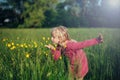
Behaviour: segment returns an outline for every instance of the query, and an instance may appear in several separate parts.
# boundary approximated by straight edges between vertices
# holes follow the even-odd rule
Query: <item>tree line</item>
[[[59,25],[63,25],[69,27],[119,27],[120,23],[120,11],[119,9],[120,5],[117,6],[119,7],[112,9],[108,3],[109,0],[7,0],[7,3],[12,6],[12,9],[20,13],[16,16],[18,18],[14,21],[17,21],[15,26],[12,21],[11,24],[12,26],[9,27],[20,28],[36,28],[53,27]],[[3,14],[10,15],[6,13],[5,13]],[[0,16],[1,18],[1,14]]]

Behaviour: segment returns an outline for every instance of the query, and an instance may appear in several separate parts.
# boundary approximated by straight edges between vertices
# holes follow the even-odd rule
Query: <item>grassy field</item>
[[[44,45],[47,44],[51,43],[50,38],[50,29],[0,29],[0,80],[69,80],[68,63],[68,59],[62,55],[58,61],[54,61],[49,49],[45,48]],[[84,80],[120,80],[120,33],[120,29],[106,28],[69,28],[70,37],[78,41],[81,41],[97,37],[99,33],[102,33],[104,37],[104,43],[95,46],[89,47],[84,49],[87,55],[89,63],[89,71]]]

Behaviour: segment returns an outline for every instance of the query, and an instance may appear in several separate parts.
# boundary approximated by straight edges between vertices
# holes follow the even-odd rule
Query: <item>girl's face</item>
[[[59,42],[59,41],[58,37],[52,36],[51,39],[53,43],[58,44]]]

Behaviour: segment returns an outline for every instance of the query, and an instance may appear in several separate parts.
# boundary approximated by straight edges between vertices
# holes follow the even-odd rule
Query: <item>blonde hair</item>
[[[70,40],[70,39],[67,28],[63,26],[59,26],[54,28],[53,28],[51,32],[51,35],[55,37],[59,37],[57,38],[61,41],[59,43],[65,42],[66,40]]]

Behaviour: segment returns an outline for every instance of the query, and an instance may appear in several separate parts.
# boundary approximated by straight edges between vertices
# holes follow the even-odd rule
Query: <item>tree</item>
[[[52,27],[57,25],[57,17],[58,15],[56,10],[54,9],[49,9],[44,12],[45,18],[45,20],[43,22],[42,27]]]
[[[22,16],[24,19],[24,24],[19,26],[20,27],[34,28],[38,27],[42,27],[43,22],[45,19],[45,15],[44,14],[46,10],[52,7],[53,8],[55,3],[57,3],[57,1],[55,0],[35,0],[31,2],[29,1],[24,2],[24,13],[23,11]]]

